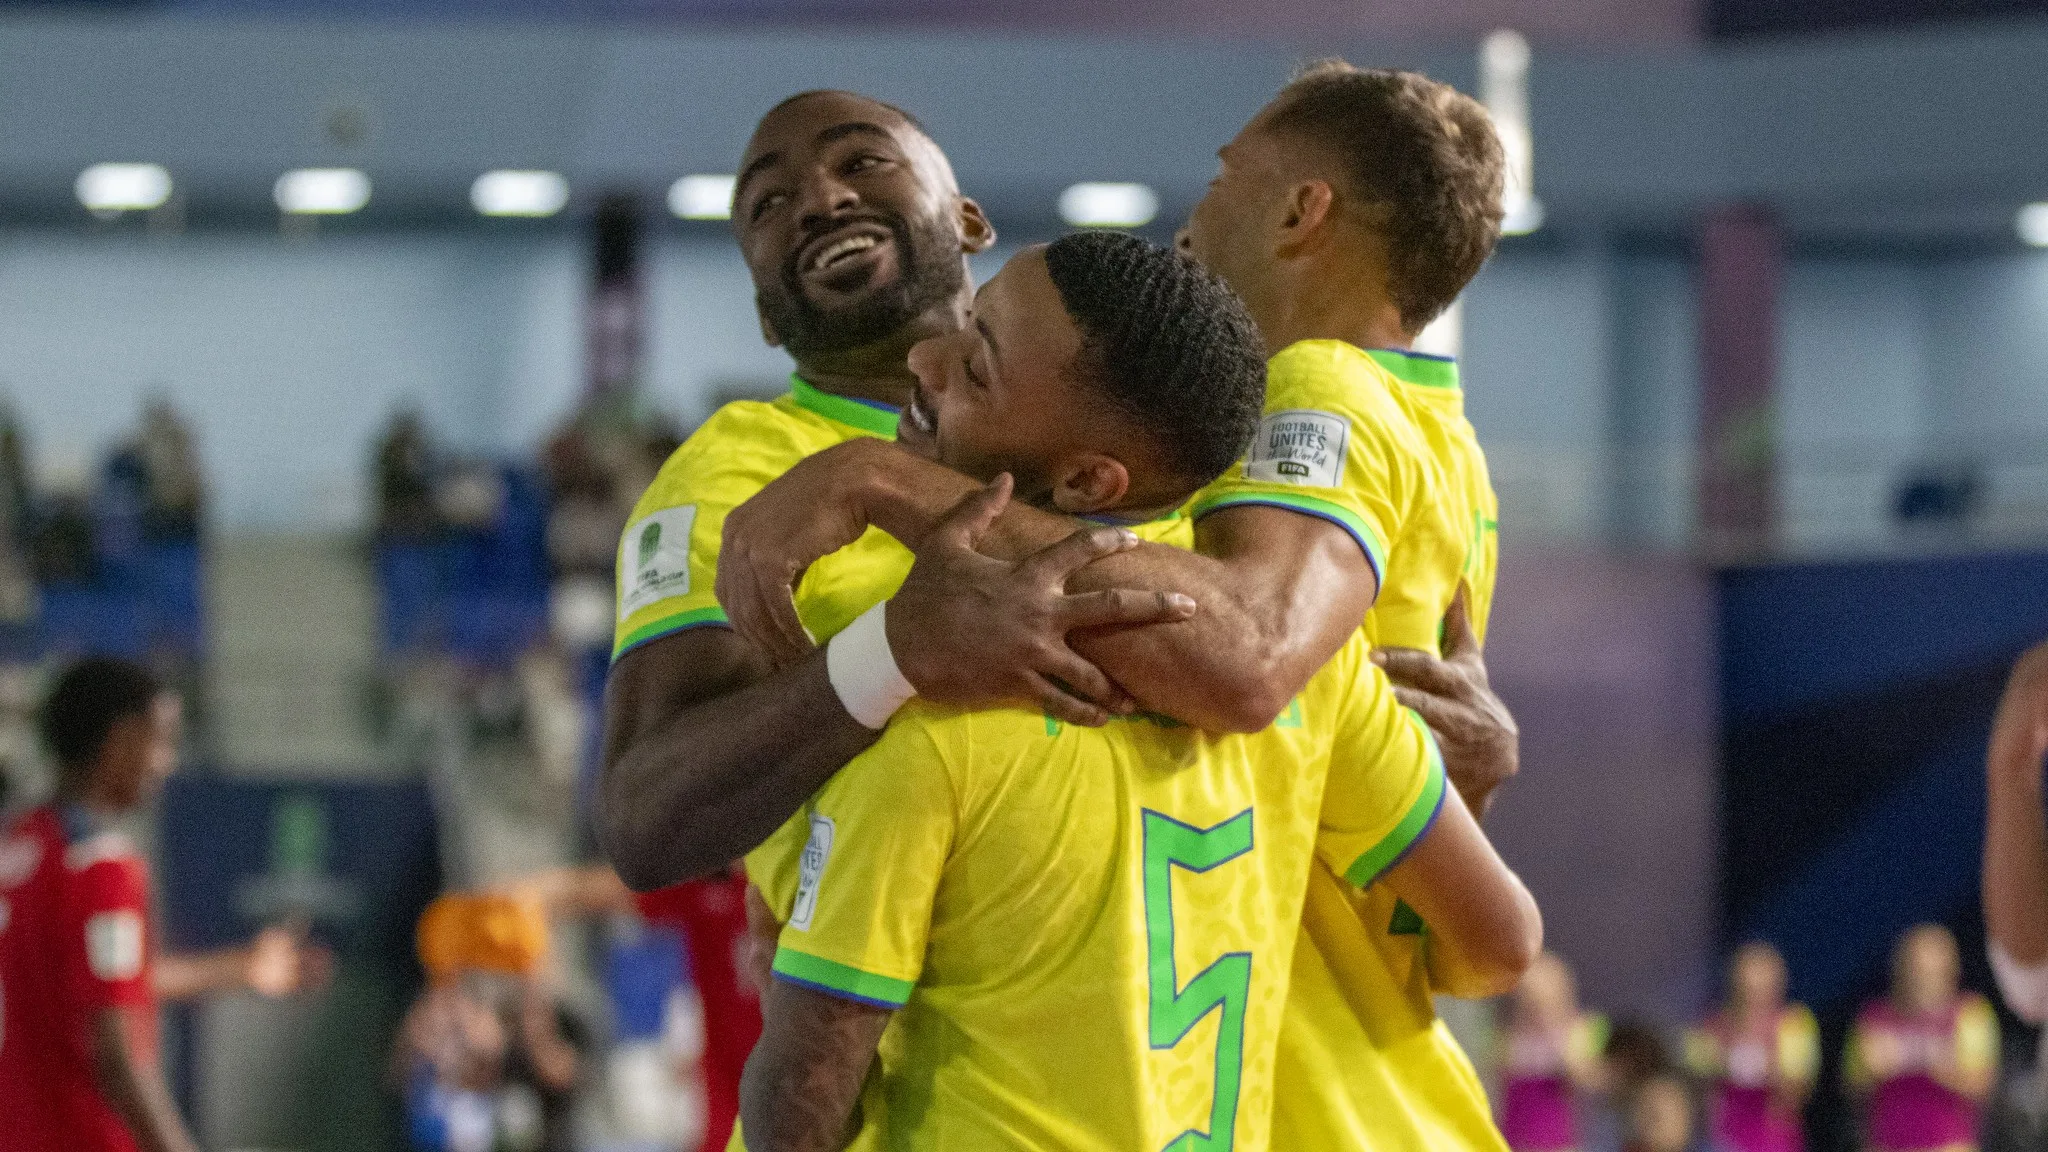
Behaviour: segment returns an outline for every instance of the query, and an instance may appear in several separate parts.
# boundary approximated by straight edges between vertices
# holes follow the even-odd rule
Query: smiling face
[[[984,482],[1005,471],[1014,476],[1017,498],[1043,507],[1060,506],[1072,511],[1095,511],[1065,504],[1057,493],[1074,466],[1087,467],[1091,445],[1077,431],[1090,420],[1076,416],[1092,404],[1069,370],[1084,345],[1081,331],[1066,310],[1048,272],[1042,246],[1021,252],[977,293],[969,325],[963,330],[923,341],[911,349],[910,364],[919,384],[898,428],[900,444]]]
[[[969,284],[964,254],[985,249],[995,236],[977,206],[959,196],[944,156],[920,130],[888,106],[847,93],[821,92],[798,97],[770,112],[760,123],[743,156],[734,207],[735,231],[753,280],[766,335],[796,356],[844,351],[886,340],[922,323],[934,332],[956,326]]]

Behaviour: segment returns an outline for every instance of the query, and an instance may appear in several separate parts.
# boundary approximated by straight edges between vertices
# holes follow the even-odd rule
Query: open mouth
[[[800,255],[797,266],[806,275],[828,273],[856,262],[862,257],[883,247],[895,238],[886,227],[874,224],[862,224],[836,230],[810,242]]]
[[[937,428],[936,418],[926,403],[922,389],[914,389],[909,406],[905,410],[905,416],[914,430],[925,436],[935,436]]]

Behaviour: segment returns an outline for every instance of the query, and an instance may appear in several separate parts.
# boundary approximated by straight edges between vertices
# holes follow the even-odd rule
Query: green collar
[[[819,390],[799,376],[791,374],[792,400],[799,406],[823,417],[884,439],[895,440],[900,412],[898,408],[877,402],[844,397]]]
[[[1366,354],[1396,378],[1407,384],[1435,388],[1456,389],[1460,387],[1458,366],[1455,360],[1423,353],[1388,349],[1367,349]]]

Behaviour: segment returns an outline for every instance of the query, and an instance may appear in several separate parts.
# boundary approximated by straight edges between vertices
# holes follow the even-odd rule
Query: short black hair
[[[769,116],[798,101],[818,96],[837,96],[866,102],[884,109],[899,117],[910,127],[930,141],[935,141],[930,131],[916,116],[897,105],[865,94],[839,89],[810,89],[793,94],[785,98],[769,109],[760,119],[764,122]]]
[[[1489,257],[1500,235],[1506,167],[1505,151],[1484,106],[1454,88],[1417,73],[1390,69],[1362,69],[1332,58],[1309,64],[1278,94],[1267,124],[1324,148],[1336,161],[1354,194],[1385,212],[1377,227],[1387,244],[1391,292],[1405,328],[1416,333],[1448,307]]]
[[[1263,408],[1267,352],[1259,330],[1241,300],[1222,280],[1182,253],[1118,231],[1089,231],[1064,236],[1045,249],[1046,265],[1063,304],[1081,331],[1083,344],[1076,366],[1081,382],[1154,437],[1164,463],[1193,490],[1221,475],[1240,456],[1253,435]]]
[[[147,713],[165,690],[158,678],[143,666],[127,660],[105,656],[87,658],[70,667],[57,680],[44,705],[41,718],[42,733],[65,782],[74,783],[93,765],[114,726],[127,717]]]

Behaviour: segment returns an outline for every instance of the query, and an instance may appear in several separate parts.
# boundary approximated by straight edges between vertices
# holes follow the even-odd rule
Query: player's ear
[[[1309,243],[1331,219],[1334,208],[1334,190],[1328,180],[1314,179],[1295,184],[1288,192],[1280,225],[1280,250],[1282,255],[1291,255]]]
[[[773,323],[762,306],[757,294],[756,306],[757,316],[764,343],[770,347],[781,347],[783,342]]]
[[[1055,477],[1052,496],[1054,505],[1061,511],[1071,515],[1086,515],[1112,508],[1122,501],[1130,486],[1129,474],[1123,463],[1110,456],[1094,453],[1084,453],[1063,462]]]
[[[996,230],[979,204],[970,198],[959,197],[958,204],[963,252],[972,255],[987,251],[995,244],[997,237]]]

